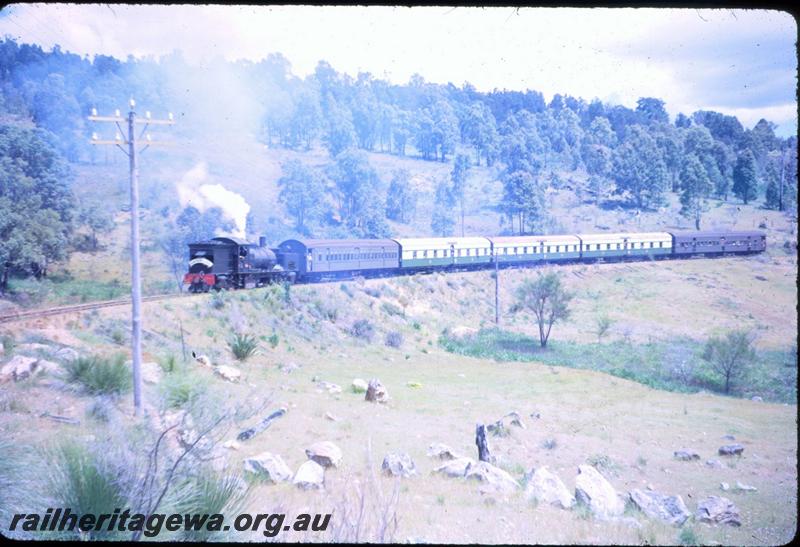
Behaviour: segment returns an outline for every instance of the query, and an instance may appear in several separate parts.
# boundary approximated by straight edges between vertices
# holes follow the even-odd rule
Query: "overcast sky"
[[[548,101],[554,92],[634,107],[638,97],[649,96],[663,98],[671,115],[709,109],[735,115],[749,128],[763,117],[778,124],[779,135],[797,134],[796,73],[796,23],[789,14],[775,11],[747,10],[554,8],[394,7],[120,6],[113,5],[28,4],[7,6],[0,13],[0,36],[7,35],[48,48],[55,44],[79,54],[103,53],[120,57],[166,54],[178,48],[191,63],[214,57],[257,59],[278,51],[288,58],[296,75],[307,76],[322,58],[338,70],[354,75],[362,70],[404,84],[416,72],[432,83],[471,83],[479,90],[528,88],[543,92]]]

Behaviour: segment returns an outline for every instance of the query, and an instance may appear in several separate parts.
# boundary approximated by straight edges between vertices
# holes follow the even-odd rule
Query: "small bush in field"
[[[394,348],[398,348],[402,346],[403,342],[403,336],[400,332],[396,331],[391,331],[386,334],[385,341],[386,346]]]
[[[163,381],[160,387],[162,395],[167,406],[171,408],[181,408],[195,400],[207,392],[207,384],[186,374],[169,374]]]
[[[387,315],[392,316],[398,316],[403,317],[405,314],[404,310],[398,306],[390,302],[383,302],[381,306],[382,311],[386,313]]]
[[[132,384],[131,370],[125,363],[125,355],[118,355],[112,358],[94,356],[76,358],[65,365],[66,380],[71,383],[79,383],[91,394],[117,395],[130,391]]]
[[[258,347],[258,342],[255,336],[247,334],[236,333],[228,342],[229,347],[235,358],[240,361],[244,362],[249,358],[256,354]]]
[[[278,346],[279,342],[279,337],[277,333],[273,332],[268,338],[267,340],[270,345],[271,348],[274,349]]]
[[[374,336],[374,327],[370,321],[366,319],[359,319],[353,323],[349,331],[352,336],[366,341],[371,342]]]

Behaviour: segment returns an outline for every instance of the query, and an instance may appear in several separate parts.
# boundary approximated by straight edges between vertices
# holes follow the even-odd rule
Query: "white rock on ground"
[[[416,467],[412,459],[407,453],[391,453],[386,455],[382,463],[382,470],[384,474],[391,476],[409,477],[412,475],[416,474]]]
[[[322,489],[324,484],[324,468],[312,460],[308,460],[299,467],[293,479],[293,484],[300,488],[305,490],[314,489]]]
[[[501,492],[508,493],[513,492],[519,488],[519,483],[507,472],[495,466],[483,461],[475,463],[470,463],[465,471],[465,479],[476,480],[486,483],[494,489]]]
[[[452,460],[462,458],[453,449],[446,445],[442,443],[434,443],[428,448],[427,453],[428,456],[442,460]]]
[[[235,440],[231,439],[224,442],[222,446],[227,449],[234,450],[238,450],[241,446],[239,442]]]
[[[470,458],[462,457],[448,461],[444,464],[434,469],[434,473],[442,474],[449,477],[462,478],[465,476],[467,468],[476,462]]]
[[[141,367],[142,379],[145,383],[154,384],[158,384],[162,377],[162,372],[161,368],[159,364],[154,362],[144,362]]]
[[[0,383],[12,380],[17,381],[23,380],[33,375],[36,371],[38,358],[20,355],[16,355],[0,369]]]
[[[273,483],[281,482],[291,480],[293,475],[290,469],[279,455],[268,452],[264,452],[244,460],[244,471],[255,474]]]
[[[637,489],[630,491],[630,497],[633,503],[643,512],[651,518],[659,520],[675,526],[681,526],[691,515],[680,496],[670,496],[651,491],[644,491]]]
[[[368,388],[368,384],[364,379],[357,378],[352,381],[351,388],[354,393],[365,393]]]
[[[313,444],[304,450],[309,459],[324,467],[338,467],[342,459],[342,453],[338,446],[329,441],[322,441]]]
[[[737,527],[741,525],[739,510],[731,501],[726,498],[719,496],[710,496],[699,502],[695,517],[698,521],[716,524],[728,524]]]
[[[382,383],[377,379],[371,379],[369,382],[365,397],[365,400],[369,402],[386,403],[389,399],[388,393]]]
[[[577,501],[588,506],[592,513],[598,518],[607,519],[620,516],[624,511],[624,503],[610,483],[593,467],[583,464],[578,466],[578,474],[575,480],[575,496]]]
[[[552,473],[545,466],[536,470],[527,484],[525,492],[525,497],[530,501],[535,500],[541,503],[546,503],[558,506],[564,509],[570,509],[575,505],[576,501],[574,497],[559,478],[559,477]]]
[[[234,367],[226,365],[221,365],[214,368],[214,373],[218,375],[225,380],[232,382],[238,382],[241,376],[241,371]]]

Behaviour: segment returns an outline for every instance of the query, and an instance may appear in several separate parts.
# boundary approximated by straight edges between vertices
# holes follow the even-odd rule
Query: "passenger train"
[[[183,278],[191,292],[256,287],[275,282],[306,282],[362,275],[399,275],[405,273],[462,270],[515,265],[521,266],[548,263],[677,258],[700,256],[706,257],[760,253],[766,250],[766,234],[756,231],[657,232],[559,235],[534,235],[511,237],[457,237],[435,238],[359,239],[292,239],[284,241],[275,248],[268,247],[263,236],[256,244],[228,237],[219,237],[189,245],[189,270]]]

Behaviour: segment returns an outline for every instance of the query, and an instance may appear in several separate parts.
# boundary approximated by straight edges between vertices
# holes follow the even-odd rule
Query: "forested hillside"
[[[735,117],[708,110],[682,114],[671,120],[660,97],[642,97],[634,108],[558,94],[548,101],[537,90],[479,92],[469,84],[431,84],[418,75],[402,86],[363,72],[353,79],[320,60],[314,73],[302,79],[292,74],[290,63],[278,53],[257,62],[210,59],[198,67],[187,63],[179,52],[160,58],[81,57],[55,48],[51,51],[5,39],[0,44],[0,291],[6,291],[8,277],[43,276],[75,252],[93,255],[111,246],[116,261],[125,262],[126,158],[114,148],[90,145],[93,133],[113,140],[115,128],[86,120],[93,108],[103,115],[126,109],[130,98],[135,96],[139,115],[175,113],[176,126],[160,135],[176,143],[172,148],[148,150],[142,158],[144,252],[174,290],[188,242],[225,232],[251,237],[264,232],[272,244],[289,236],[368,237],[556,232],[578,228],[564,213],[579,208],[584,216],[596,216],[590,230],[608,229],[596,215],[612,209],[624,217],[651,218],[646,227],[657,228],[671,210],[685,220],[685,229],[712,227],[710,212],[727,203],[737,205],[732,214],[755,207],[794,213],[797,194],[797,137],[777,138],[774,124],[762,119],[750,129]],[[127,278],[104,262],[103,272],[125,284]],[[97,279],[98,272],[76,273]]]

